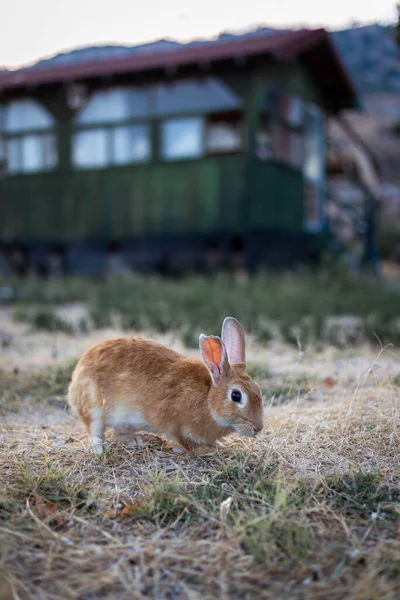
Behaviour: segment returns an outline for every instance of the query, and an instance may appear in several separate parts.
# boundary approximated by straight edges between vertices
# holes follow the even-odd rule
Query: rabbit
[[[83,422],[90,437],[90,449],[97,454],[102,454],[105,428],[109,426],[122,433],[132,430],[162,434],[179,445],[181,450],[196,454],[200,447],[216,447],[217,440],[235,431],[244,436],[254,436],[263,429],[263,413],[261,389],[246,372],[245,357],[245,337],[243,328],[236,319],[229,317],[223,321],[222,337],[200,334],[199,341],[201,359],[186,357],[156,342],[138,337],[105,340],[89,348],[80,359],[73,372],[68,392],[68,401],[73,411],[77,413]]]

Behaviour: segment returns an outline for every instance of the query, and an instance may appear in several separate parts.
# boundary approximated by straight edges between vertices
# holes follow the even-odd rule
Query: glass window
[[[56,137],[52,134],[33,134],[19,137],[12,137],[7,140],[7,149],[6,164],[7,170],[10,174],[23,173],[33,173],[52,169],[57,163]]]
[[[54,126],[54,118],[49,112],[36,101],[31,99],[25,99],[12,102],[6,105],[4,111],[4,130],[8,133],[15,133],[28,130],[40,130],[49,129]]]
[[[75,133],[73,140],[73,161],[74,165],[80,168],[93,168],[105,166],[108,162],[107,157],[107,146],[108,138],[106,129],[98,129],[94,130],[88,130]]]
[[[144,162],[149,160],[151,155],[151,149],[150,128],[146,125],[138,125],[134,126],[123,126],[115,127],[113,131],[113,162],[116,164],[126,164],[138,162]]]
[[[242,140],[241,127],[239,122],[221,121],[208,122],[207,133],[207,150],[212,153],[217,153],[232,152],[240,150],[242,146]]]
[[[53,168],[56,163],[56,141],[54,135],[30,135],[22,137],[20,140],[21,146],[21,171],[27,173],[36,172]]]
[[[41,137],[37,135],[29,135],[21,138],[22,153],[21,154],[21,171],[26,172],[33,172],[40,171],[43,167],[43,158],[41,150]]]
[[[307,179],[316,182],[324,180],[325,163],[324,142],[324,132],[323,113],[317,106],[308,107],[306,118],[305,129],[305,149],[304,174]]]
[[[168,160],[175,159],[196,158],[203,154],[203,132],[204,126],[202,118],[188,118],[186,119],[180,119],[168,120],[162,124],[162,157]]]
[[[242,103],[240,97],[236,94],[225,84],[220,79],[209,77],[207,78],[186,80],[173,82],[155,86],[155,95],[156,113],[161,115],[172,114],[187,112],[210,112],[218,110],[231,110],[239,108]]]
[[[305,228],[309,231],[317,232],[321,230],[323,218],[323,199],[325,192],[325,131],[324,116],[322,110],[313,105],[309,105],[306,110],[305,123],[305,132],[304,161],[303,170],[305,181]]]
[[[149,92],[147,88],[114,88],[95,92],[90,98],[83,110],[77,116],[75,121],[79,124],[112,123],[126,120],[137,117],[147,116],[149,112]]]
[[[296,96],[290,96],[282,93],[280,104],[280,115],[283,120],[289,125],[293,127],[298,127],[302,125],[303,119],[303,114],[304,108],[302,100]]]
[[[0,110],[0,127],[4,132],[3,148],[0,162],[4,163],[5,170],[10,174],[23,173],[32,173],[50,169],[56,166],[58,158],[57,157],[56,134],[44,134],[40,132],[54,128],[55,119],[40,103],[33,99],[27,99],[15,101],[2,106]],[[39,132],[23,135],[17,135],[30,130]]]

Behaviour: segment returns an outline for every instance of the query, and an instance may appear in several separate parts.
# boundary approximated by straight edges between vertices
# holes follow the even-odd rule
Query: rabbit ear
[[[235,318],[231,317],[226,317],[223,323],[222,330],[222,339],[227,351],[229,362],[230,364],[245,363],[245,334],[243,328]]]
[[[212,377],[213,383],[215,384],[219,382],[228,364],[228,360],[226,350],[224,344],[220,338],[215,336],[206,336],[201,333],[199,340],[200,350],[203,362],[210,372]]]

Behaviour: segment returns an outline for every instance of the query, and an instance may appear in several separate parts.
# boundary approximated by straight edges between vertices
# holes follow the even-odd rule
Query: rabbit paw
[[[89,442],[89,451],[90,453],[98,456],[102,455],[103,451],[103,440],[99,437],[92,437]]]

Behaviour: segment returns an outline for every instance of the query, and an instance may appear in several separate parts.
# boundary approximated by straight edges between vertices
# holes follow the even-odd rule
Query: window
[[[140,118],[145,117],[149,114],[150,102],[150,93],[148,88],[135,88],[127,87],[125,88],[114,88],[95,92],[90,98],[87,104],[84,108],[77,116],[75,122],[82,125],[90,125],[100,123],[114,123],[128,120],[134,118]]]
[[[27,173],[34,173],[53,169],[57,164],[58,160],[55,134],[51,132],[55,125],[55,121],[52,115],[34,99],[25,99],[12,102],[3,106],[0,112],[0,134],[3,140],[0,144],[0,162],[4,163],[6,172],[10,174]]]
[[[203,139],[204,123],[202,118],[189,118],[187,119],[172,119],[164,122],[161,129],[162,141],[162,157],[167,160],[196,158],[202,155],[203,151]]]
[[[78,131],[74,134],[73,141],[73,164],[77,167],[82,169],[93,168],[100,168],[111,164],[122,165],[145,162],[149,160],[151,156],[151,146],[150,127],[147,125],[135,125],[131,126],[120,126],[108,128],[97,128]]]
[[[160,125],[160,156],[165,160],[175,160],[196,158],[203,155],[205,151],[212,153],[236,152],[242,148],[243,142],[241,115],[241,98],[222,81],[214,77],[201,77],[139,87],[130,86],[105,89],[92,93],[86,105],[74,118],[74,125],[72,161],[77,168],[101,168],[107,165],[124,165],[148,162],[152,155],[152,129],[154,125],[148,120],[159,117],[164,119]]]
[[[148,117],[150,104],[150,92],[148,88],[135,88],[128,87],[102,90],[93,94],[84,109],[76,116],[75,121],[77,129],[73,137],[73,164],[79,168],[99,168],[109,165],[124,165],[149,161],[151,157],[151,133],[150,126],[146,124],[124,124],[130,121]]]
[[[270,117],[265,113],[261,115],[259,127],[256,133],[255,148],[256,156],[261,160],[267,160],[273,158],[274,154],[274,143],[273,130]]]
[[[148,125],[137,125],[133,126],[122,126],[114,128],[113,143],[113,162],[120,165],[131,163],[144,162],[150,159],[151,152],[150,129]]]
[[[80,131],[74,135],[73,142],[73,163],[80,168],[93,168],[107,166],[107,130],[103,129],[94,129],[92,130]]]
[[[51,135],[37,135],[35,134],[22,137],[20,141],[21,145],[21,162],[23,171],[32,173],[34,172],[51,169],[55,167],[57,162],[57,153],[55,136]]]
[[[38,130],[42,131],[47,129],[51,129],[54,125],[54,119],[38,102],[32,99],[25,99],[12,102],[5,106],[4,125],[4,129],[6,133],[19,133],[28,130]]]
[[[274,159],[287,164],[302,172],[304,155],[304,129],[305,107],[303,100],[296,96],[289,95],[274,87],[268,92],[264,106],[264,111],[261,116],[259,128],[256,135],[256,155],[263,160]]]
[[[280,116],[282,120],[288,125],[292,127],[299,127],[303,125],[304,106],[302,101],[299,97],[295,96],[290,96],[286,94],[282,94],[280,100]]]
[[[162,84],[155,86],[155,111],[157,115],[164,115],[189,112],[213,112],[222,110],[227,111],[240,108],[242,99],[220,80],[212,77],[205,77],[200,79],[191,79]]]
[[[220,113],[209,115],[207,122],[206,148],[208,153],[215,154],[236,152],[242,149],[243,143],[241,116],[237,111],[233,113]]]
[[[207,137],[207,150],[212,153],[219,153],[236,151],[240,149],[242,144],[241,137],[240,126],[232,123],[220,121],[222,122],[216,122],[208,124]]]
[[[325,140],[324,120],[323,113],[317,106],[309,105],[307,108],[305,118],[305,132],[304,163],[303,171],[305,182],[305,228],[310,231],[316,232],[321,230],[323,217],[322,210],[322,202],[325,191],[325,154],[324,150]]]

